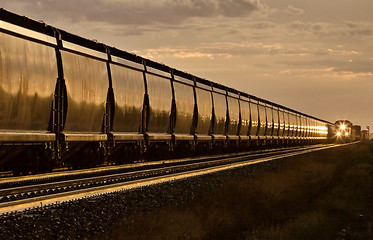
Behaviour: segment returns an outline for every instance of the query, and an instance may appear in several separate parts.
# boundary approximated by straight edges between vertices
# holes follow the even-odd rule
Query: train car
[[[197,121],[195,130],[197,147],[199,148],[208,146],[208,148],[212,148],[212,138],[211,136],[212,132],[213,110],[212,92],[212,88],[210,84],[207,80],[196,78],[195,92],[195,96],[197,105],[197,115],[196,117]]]
[[[260,125],[259,118],[258,105],[258,101],[254,99],[250,99],[249,105],[250,107],[250,127],[248,135],[249,135],[250,141],[250,145],[254,147],[258,146],[260,141],[259,133]]]
[[[351,139],[352,133],[352,124],[350,121],[346,120],[337,120],[335,123],[335,128],[336,134],[335,132],[337,142],[343,142],[341,143],[349,142],[353,139]]]
[[[226,95],[227,93],[223,86],[221,86],[217,84],[212,84],[212,91],[213,111],[212,126],[211,130],[212,142],[213,146],[222,146],[224,149],[227,139],[226,133],[227,121],[227,110],[228,112]]]
[[[266,104],[264,101],[260,101],[260,99],[257,104],[257,108],[259,120],[257,136],[258,138],[258,144],[261,146],[265,146],[267,142],[266,141],[266,131],[268,126],[267,121]]]
[[[285,138],[286,126],[286,122],[284,112],[282,108],[278,107],[279,122],[278,138],[278,142],[277,142],[279,146],[284,146],[285,144]]]
[[[238,130],[239,140],[239,144],[241,148],[246,148],[250,146],[250,139],[251,131],[256,133],[257,125],[257,121],[254,121],[251,119],[256,117],[251,113],[251,105],[249,97],[249,95],[243,92],[239,93],[239,105],[240,109],[239,122]]]
[[[224,149],[275,147],[318,143],[327,140],[327,129],[331,123],[286,107],[231,88],[103,44],[92,41],[0,8],[0,170],[11,170],[16,174],[25,174],[32,172],[49,171],[55,167],[80,168],[113,163],[118,164],[174,154],[184,156],[191,152],[203,152],[207,149]]]
[[[278,146],[280,143],[280,138],[279,134],[280,128],[280,120],[278,107],[273,106],[272,110],[273,114],[273,135],[272,133],[273,140],[273,144],[274,146]]]
[[[105,157],[105,145],[108,139],[108,120],[106,117],[108,113],[107,97],[110,90],[110,83],[107,62],[108,57],[105,46],[82,38],[63,31],[59,30],[57,39],[59,48],[56,56],[56,62],[59,69],[59,73],[57,85],[60,91],[57,95],[60,101],[57,109],[60,113],[61,122],[56,121],[60,128],[55,131],[58,136],[59,150],[61,153],[61,159],[64,159],[62,166],[72,166],[75,168],[94,166],[101,163]]]
[[[351,140],[354,141],[360,141],[361,139],[361,126],[357,125],[353,125],[351,131]]]
[[[175,102],[175,125],[173,129],[173,133],[175,144],[176,150],[182,154],[189,151],[194,150],[196,146],[196,138],[195,134],[196,124],[197,124],[196,119],[198,114],[198,110],[195,95],[195,90],[194,86],[195,84],[194,77],[188,74],[175,70],[174,73],[173,85]]]
[[[330,124],[329,126],[328,124],[328,143],[335,143],[337,138],[336,131],[336,126],[334,124]]]
[[[58,70],[55,50],[57,43],[53,29],[44,28],[44,24],[33,21],[20,21],[19,17],[1,9],[0,16],[0,113],[0,166],[4,169],[13,169],[17,174],[27,169],[32,169],[36,171],[51,169],[49,159],[55,159],[54,151],[56,138],[55,129],[59,127],[55,123],[58,100],[55,98],[56,84],[58,77]],[[33,31],[28,28],[37,29]]]
[[[146,83],[146,100],[143,107],[145,109],[146,119],[143,119],[144,125],[143,133],[146,140],[146,145],[151,156],[162,155],[168,150],[172,150],[173,145],[172,142],[172,132],[174,128],[174,123],[173,119],[174,113],[174,99],[172,85],[172,76],[169,68],[154,62],[147,61],[145,66],[144,79]]]
[[[227,127],[226,131],[227,139],[227,146],[232,147],[238,147],[240,144],[239,128],[241,124],[240,119],[240,97],[238,91],[230,88],[228,88],[226,97],[227,103]],[[248,109],[245,110],[246,114]]]
[[[117,163],[130,162],[138,158],[140,153],[144,151],[146,146],[143,131],[146,128],[143,119],[147,112],[145,107],[147,100],[146,87],[143,75],[145,70],[142,59],[133,55],[122,52],[116,49],[111,49],[111,53],[108,65],[110,71],[111,87],[108,96],[108,116],[111,116],[108,121],[109,125],[109,131],[108,136],[109,142],[108,161]]]

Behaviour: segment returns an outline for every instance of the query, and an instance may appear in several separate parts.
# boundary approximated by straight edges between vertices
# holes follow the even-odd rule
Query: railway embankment
[[[373,239],[373,143],[361,143],[348,146],[241,168],[149,187],[61,204],[57,206],[4,216],[0,217],[0,239],[176,239]]]

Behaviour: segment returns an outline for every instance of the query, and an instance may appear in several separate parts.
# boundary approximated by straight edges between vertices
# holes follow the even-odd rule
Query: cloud
[[[277,25],[273,23],[269,22],[254,22],[249,24],[248,23],[248,27],[252,28],[253,29],[261,30],[272,29],[276,28]]]
[[[335,49],[328,49],[328,52],[333,54],[344,55],[358,55],[363,53],[360,52],[351,50]]]
[[[49,17],[60,18],[68,18],[72,21],[81,21],[83,20],[97,22],[104,22],[121,25],[152,25],[161,23],[170,25],[183,23],[192,18],[208,18],[223,17],[236,18],[247,17],[257,12],[265,11],[269,9],[267,5],[260,2],[260,0],[156,0],[128,0],[124,1],[116,0],[66,0],[62,1],[56,0],[40,0],[36,2],[27,0],[8,1],[5,6],[16,7],[21,6],[29,12],[33,12],[36,15],[43,15],[47,14]]]
[[[350,36],[373,36],[373,24],[371,23],[359,23],[347,22],[346,25],[347,29],[346,30],[346,34]]]
[[[288,25],[289,30],[295,31],[301,33],[301,34],[308,33],[314,34],[315,36],[322,37],[334,37],[338,38],[343,37],[358,37],[356,38],[365,37],[373,37],[373,23],[361,22],[347,22],[344,24],[320,23],[313,23],[296,21]]]
[[[291,5],[287,5],[289,6],[283,11],[286,13],[292,15],[300,15],[304,14],[304,10],[299,8],[297,8]]]
[[[297,21],[294,22],[289,24],[288,28],[291,30],[301,32],[307,32],[320,34],[325,32],[329,32],[331,30],[335,30],[335,25],[327,23],[312,23]]]
[[[364,74],[368,75],[373,76],[373,71],[371,61],[367,60],[360,59],[358,60],[353,60],[349,59],[348,61],[344,61],[337,65],[333,68],[333,71],[338,72],[350,74]]]
[[[191,58],[198,59],[204,58],[213,59],[230,59],[236,57],[270,56],[303,56],[309,54],[309,50],[305,48],[300,48],[282,45],[282,44],[247,43],[218,42],[214,42],[216,43],[202,44],[193,47],[189,46],[170,47],[172,46],[150,49],[144,49],[140,51],[135,51],[136,54],[143,56],[147,58],[156,59],[172,58],[183,59]]]
[[[344,59],[325,58],[323,59],[314,60],[286,61],[279,61],[276,63],[284,65],[290,69],[296,69],[295,73],[296,72],[302,71],[310,73],[313,71],[325,72],[334,73],[338,73],[338,76],[346,75],[349,78],[360,76],[373,76],[372,64],[371,60],[367,59],[361,59],[353,60],[348,58]]]

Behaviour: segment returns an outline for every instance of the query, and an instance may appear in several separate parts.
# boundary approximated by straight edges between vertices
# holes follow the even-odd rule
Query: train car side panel
[[[194,99],[194,95],[193,86],[184,84],[178,82],[174,82],[175,101],[176,105],[176,122],[174,132],[176,134],[190,134],[192,126],[193,120],[194,105],[195,105]]]
[[[284,117],[285,123],[284,130],[284,134],[283,136],[287,139],[289,138],[290,134],[290,116],[288,112],[286,111],[284,111]]]
[[[215,122],[213,132],[214,135],[225,135],[226,115],[227,114],[226,97],[225,95],[219,93],[213,92],[214,109],[215,117]]]
[[[53,100],[54,91],[58,75],[57,69],[55,49],[49,46],[23,39],[0,32],[0,127],[0,131],[6,131],[21,130],[21,132],[34,131],[48,132],[48,128],[50,120]],[[33,141],[37,139],[27,139],[28,135],[19,134],[15,140],[20,141]],[[3,141],[12,141],[12,138],[4,138]]]
[[[266,133],[267,123],[266,113],[266,109],[264,105],[258,104],[259,122],[258,136],[260,137],[264,137]]]
[[[266,106],[267,123],[266,134],[264,135],[269,136],[273,136],[273,114],[272,107],[270,106]]]
[[[153,133],[159,133],[164,134],[169,133],[171,108],[172,102],[172,92],[170,79],[151,74],[146,74],[147,85],[148,89],[149,101],[149,107],[150,113],[148,127],[148,132]]]
[[[293,113],[289,113],[289,136],[291,137],[295,137],[296,135],[296,126],[297,128],[296,118],[294,114]]]
[[[314,119],[312,119],[311,124],[311,135],[314,140],[317,136],[316,127],[316,120]]]
[[[273,113],[273,136],[274,136],[278,137],[279,135],[279,112],[277,108],[274,108],[272,109]]]
[[[61,51],[65,79],[67,91],[68,106],[67,111],[66,122],[64,132],[77,132],[100,133],[102,130],[103,120],[105,113],[105,107],[107,95],[107,91],[109,86],[106,62],[67,51]]]
[[[251,102],[250,103],[250,121],[251,121],[250,126],[250,130],[249,134],[251,138],[252,137],[258,136],[259,122],[258,105],[257,103]]]
[[[246,101],[240,100],[240,104],[241,122],[240,131],[239,135],[242,136],[248,136],[250,127],[250,106],[248,101]]]
[[[302,138],[303,136],[302,137],[303,131],[303,122],[301,117],[302,116],[298,114],[297,117],[298,128],[297,129],[297,134],[298,138]]]
[[[197,132],[198,134],[207,135],[209,134],[210,130],[212,115],[212,103],[211,92],[200,88],[196,88],[196,92],[198,111],[198,115]]]
[[[142,117],[142,111],[144,99],[145,89],[143,76],[143,72],[125,67],[113,64],[111,64],[112,83],[114,92],[115,102],[115,112],[113,126],[113,131],[116,132],[135,133],[139,133],[141,125]]]
[[[303,137],[306,139],[308,136],[308,125],[309,127],[308,118],[305,116],[301,117],[303,118],[304,125],[303,132],[304,130]]]
[[[236,98],[235,98],[228,96],[227,98],[228,102],[229,116],[229,126],[227,134],[230,135],[237,135],[238,131],[239,121],[240,110],[239,105],[239,100]]]
[[[279,130],[278,135],[280,136],[284,136],[285,130],[285,118],[284,111],[280,109],[279,110]]]

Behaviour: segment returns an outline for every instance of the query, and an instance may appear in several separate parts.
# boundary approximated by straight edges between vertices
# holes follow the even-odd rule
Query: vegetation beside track
[[[148,211],[127,216],[120,224],[114,225],[111,234],[104,234],[109,239],[373,239],[373,143],[361,143],[360,144],[324,151],[308,155],[287,159],[281,162],[271,163],[247,172],[241,170],[241,174],[226,175],[220,179],[220,184],[211,186],[211,190],[205,187],[184,190],[195,196],[191,200],[183,203],[177,202],[170,202],[164,206]]]

